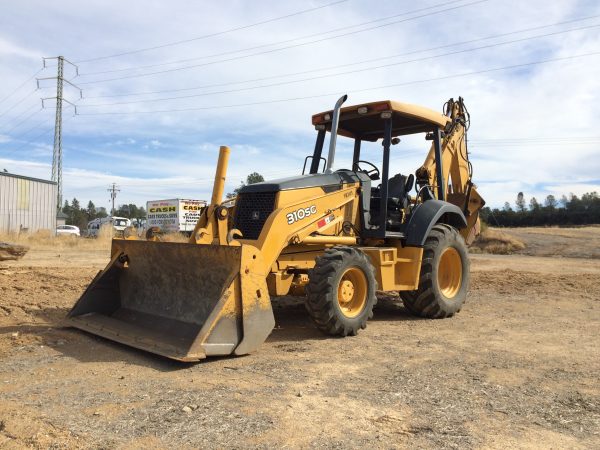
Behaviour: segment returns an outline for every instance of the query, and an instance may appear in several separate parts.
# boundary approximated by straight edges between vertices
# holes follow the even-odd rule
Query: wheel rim
[[[344,316],[351,318],[357,317],[363,310],[367,301],[367,280],[365,275],[362,270],[356,267],[350,267],[343,273],[338,286],[338,303],[341,311]]]
[[[458,292],[462,284],[462,261],[459,252],[453,247],[448,247],[443,252],[440,258],[438,269],[438,285],[439,289],[444,296],[448,298],[453,298]]]

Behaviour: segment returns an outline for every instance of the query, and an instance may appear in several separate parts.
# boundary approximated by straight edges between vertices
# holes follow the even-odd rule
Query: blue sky
[[[51,100],[42,111],[40,98],[55,96],[52,80],[42,82],[38,91],[34,78],[15,90],[42,67],[42,57],[62,55],[79,66],[79,77],[67,64],[65,76],[83,89],[83,100],[75,89],[65,86],[65,97],[78,104],[78,116],[65,104],[63,132],[64,197],[109,206],[108,185],[115,181],[121,188],[116,202],[144,204],[147,200],[178,197],[208,199],[219,144],[232,147],[227,190],[232,190],[249,172],[258,171],[269,179],[300,173],[304,157],[312,151],[315,135],[310,115],[330,108],[341,93],[349,93],[349,104],[389,98],[439,109],[449,97],[464,96],[472,116],[470,148],[478,186],[489,204],[499,206],[523,190],[527,198],[600,190],[600,135],[594,123],[600,114],[598,81],[600,74],[600,4],[596,1],[449,1],[351,0],[222,2],[101,1],[11,2],[3,0],[0,12],[0,170],[49,179],[51,171],[54,113]],[[408,138],[394,148],[393,171],[412,173],[423,161],[429,144],[421,138]],[[336,166],[346,167],[352,149],[342,138]],[[378,164],[380,150],[374,145],[366,155]],[[36,77],[55,77],[55,67],[48,67]],[[254,24],[290,14],[295,15],[259,25]],[[91,59],[122,53],[128,54],[85,62]],[[321,6],[326,7],[299,14],[294,13]],[[156,49],[132,53],[151,46]]]

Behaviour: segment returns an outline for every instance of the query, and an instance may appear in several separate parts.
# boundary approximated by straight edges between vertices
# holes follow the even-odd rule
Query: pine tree
[[[526,203],[523,192],[519,192],[516,199],[515,203],[519,212],[524,212],[526,208]]]
[[[536,198],[534,197],[532,197],[530,201],[529,206],[530,210],[535,211],[539,210],[540,208],[540,206]]]
[[[552,196],[551,194],[547,196],[545,200],[545,207],[549,209],[550,210],[554,210],[557,206],[558,203],[556,199],[553,195]]]
[[[90,221],[96,218],[96,208],[93,202],[90,200],[88,203],[86,210],[88,221]]]

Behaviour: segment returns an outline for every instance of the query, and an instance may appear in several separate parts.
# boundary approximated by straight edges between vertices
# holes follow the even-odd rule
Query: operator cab
[[[441,132],[451,120],[449,117],[424,107],[387,100],[340,108],[347,96],[343,96],[339,101],[334,110],[317,114],[312,117],[312,122],[318,132],[317,139],[313,155],[306,158],[305,165],[310,161],[309,174],[317,174],[321,171],[328,173],[353,173],[361,180],[361,200],[364,237],[382,238],[391,237],[402,237],[406,214],[411,200],[409,194],[415,183],[415,175],[389,174],[390,147],[400,142],[399,136],[424,133],[433,138],[437,162],[441,159]],[[338,135],[354,139],[354,147],[351,170],[332,171],[335,154],[336,139]],[[382,139],[382,155],[381,170],[372,162],[361,159],[361,142],[375,142]],[[332,130],[328,159],[323,156],[323,149],[326,133]],[[424,198],[433,198],[433,194],[425,186]],[[444,200],[443,190],[438,190],[438,199]],[[372,180],[381,182],[376,188],[371,186]]]

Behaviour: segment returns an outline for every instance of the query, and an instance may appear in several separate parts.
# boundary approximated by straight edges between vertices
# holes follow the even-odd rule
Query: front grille
[[[259,237],[265,222],[274,209],[275,205],[275,200],[277,192],[261,192],[259,193],[253,193],[241,194],[236,198],[234,227],[241,231],[244,239],[250,239],[255,240]]]

